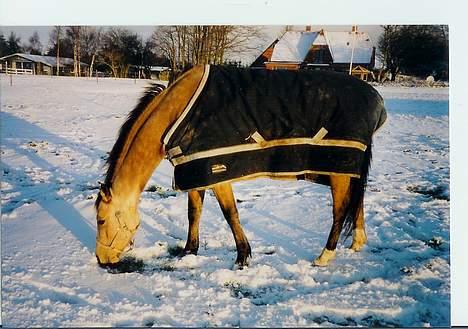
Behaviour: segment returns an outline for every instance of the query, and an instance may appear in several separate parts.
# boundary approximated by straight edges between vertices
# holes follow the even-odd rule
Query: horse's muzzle
[[[102,267],[108,267],[119,263],[120,259],[119,254],[117,253],[106,253],[96,252],[96,258],[99,266]]]

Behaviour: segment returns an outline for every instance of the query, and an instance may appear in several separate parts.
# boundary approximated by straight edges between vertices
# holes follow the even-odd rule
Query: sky
[[[13,32],[20,38],[22,43],[27,44],[30,36],[37,30],[42,44],[44,48],[43,51],[46,51],[49,44],[49,34],[53,26],[2,26],[0,29],[6,38]],[[264,39],[257,41],[259,44],[259,49],[264,49],[281,34],[285,27],[285,25],[271,25],[267,26],[264,26]],[[149,38],[157,26],[149,26],[123,25],[119,27],[126,28],[138,34],[145,40]],[[361,31],[368,33],[375,47],[382,29],[379,25],[361,25],[357,27]],[[351,31],[351,25],[310,25],[313,31],[322,29],[333,31]],[[246,64],[250,64],[262,52],[259,50],[243,55],[241,60]],[[305,25],[292,25],[293,30],[305,30]]]

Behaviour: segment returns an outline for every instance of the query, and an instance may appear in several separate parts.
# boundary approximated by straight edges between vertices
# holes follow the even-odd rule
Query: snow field
[[[141,197],[140,210],[142,223],[136,237],[136,247],[128,255],[127,267],[116,273],[98,267],[94,256],[95,226],[94,202],[107,154],[126,115],[134,106],[147,81],[14,76],[13,87],[2,74],[1,84],[2,320],[5,326],[42,326],[47,327],[88,326],[311,326],[448,326],[450,318],[449,157],[448,116],[440,113],[440,105],[448,100],[448,89],[378,87],[390,107],[388,121],[375,137],[373,159],[365,205],[368,244],[359,254],[349,250],[350,239],[339,244],[336,260],[327,268],[315,268],[310,263],[324,247],[331,223],[331,196],[327,187],[300,181],[277,181],[261,179],[233,184],[241,221],[252,248],[253,257],[249,267],[241,271],[232,268],[236,255],[234,240],[212,193],[206,195],[201,222],[199,256],[173,257],[184,244],[187,230],[186,194],[171,191],[172,166],[165,160],[153,175]],[[391,102],[396,99],[421,103],[421,115],[405,111],[407,102]],[[437,115],[428,115],[434,108],[438,108]]]

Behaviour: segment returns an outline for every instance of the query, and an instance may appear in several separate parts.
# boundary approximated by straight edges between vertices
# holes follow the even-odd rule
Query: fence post
[[[13,84],[13,81],[11,73],[9,76],[10,76],[10,86],[14,85]]]

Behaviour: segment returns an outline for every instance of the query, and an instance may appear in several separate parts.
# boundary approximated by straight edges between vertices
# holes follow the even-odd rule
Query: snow
[[[352,62],[357,64],[362,63],[370,63],[373,50],[369,35],[364,32],[359,32],[355,33],[349,32],[339,32],[325,31],[325,37],[329,46],[334,63],[350,63],[352,56],[353,58]],[[353,45],[354,43],[354,54],[352,51]]]
[[[147,82],[143,80],[66,78],[35,76],[13,76],[13,87],[3,74],[1,78],[2,317],[3,325],[15,327],[178,326],[310,327],[325,326],[448,326],[450,322],[449,151],[448,88],[416,88],[378,87],[388,106],[388,121],[375,136],[373,159],[365,205],[368,245],[358,254],[347,249],[351,241],[339,244],[336,260],[327,268],[312,267],[311,263],[324,246],[331,224],[331,197],[327,187],[300,181],[277,181],[261,179],[233,184],[241,220],[253,249],[251,265],[243,270],[232,270],[236,255],[234,240],[212,193],[207,194],[201,222],[199,256],[172,257],[184,243],[187,231],[186,194],[171,191],[172,166],[166,161],[159,167],[148,184],[149,189],[142,194],[140,208],[142,224],[136,237],[136,246],[128,256],[129,272],[115,273],[97,266],[94,254],[95,224],[93,204],[106,155],[114,143],[119,126],[136,103]]]
[[[278,42],[274,47],[273,52],[271,57],[271,61],[291,62],[295,62],[299,63],[303,62],[310,48],[319,34],[318,32],[309,32],[291,31],[287,31],[283,35]]]

